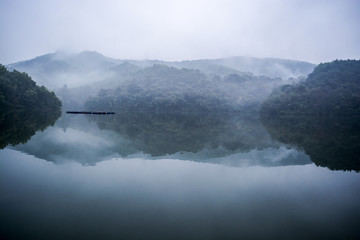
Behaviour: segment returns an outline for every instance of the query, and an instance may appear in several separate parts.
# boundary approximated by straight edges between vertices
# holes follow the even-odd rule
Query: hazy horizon
[[[145,59],[155,59],[169,61],[224,58],[234,56],[283,58],[317,63],[331,61],[335,59],[360,59],[360,30],[359,26],[360,18],[360,2],[355,0],[343,0],[295,1],[277,0],[267,1],[263,0],[249,1],[222,0],[170,1],[161,0],[149,1],[140,0],[128,1],[105,0],[101,1],[72,1],[68,0],[56,1],[37,0],[33,1],[17,0],[0,0],[0,26],[2,37],[0,41],[0,63],[7,64],[30,59],[41,55],[61,50],[69,52],[96,51],[111,58],[140,60]]]
[[[73,51],[62,49],[58,49],[58,50],[50,52],[45,52],[42,54],[30,57],[26,59],[22,59],[18,61],[7,63],[4,65],[8,64],[9,65],[30,60],[50,54],[53,55],[60,54],[63,56],[71,56],[88,52],[91,53],[97,53],[106,57],[116,60],[122,60],[127,61],[125,60],[134,61],[148,61],[146,60],[153,61],[175,62],[189,61],[206,60],[213,60],[222,59],[242,57],[244,58],[271,59],[279,59],[293,61],[300,61],[307,62],[315,64],[318,64],[316,63],[315,63],[300,59],[287,58],[275,57],[277,56],[260,57],[248,55],[249,56],[241,55],[226,56],[220,57],[215,57],[199,58],[171,60],[155,58],[124,58],[112,57],[105,54],[96,50],[86,49],[77,51]]]

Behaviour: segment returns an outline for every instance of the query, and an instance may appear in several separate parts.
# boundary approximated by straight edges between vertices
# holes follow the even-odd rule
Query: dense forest
[[[114,89],[102,89],[97,96],[90,98],[85,105],[86,109],[90,110],[117,111],[115,112],[130,111],[167,112],[229,112],[240,111],[253,112],[258,110],[262,102],[279,80],[262,76],[258,77],[250,74],[232,74],[222,77],[216,75],[209,76],[197,70],[187,69],[179,69],[162,65],[152,65],[154,66],[144,68],[134,73],[131,78],[118,82],[118,86]]]
[[[13,145],[26,142],[38,130],[44,130],[47,126],[52,125],[61,114],[60,108],[62,103],[60,101],[53,92],[49,92],[46,88],[37,86],[33,80],[25,73],[21,73],[15,70],[11,72],[7,70],[4,66],[0,65],[0,127],[1,131],[0,136],[0,148],[4,148],[8,143]]]
[[[137,60],[115,59],[104,56],[96,52],[85,51],[80,53],[74,54],[62,52],[57,52],[44,55],[28,60],[7,65],[8,69],[15,69],[26,72],[32,76],[33,80],[51,90],[61,99],[63,107],[67,109],[81,109],[88,98],[98,94],[101,89],[115,89],[127,84],[134,79],[145,78],[139,75],[149,74],[154,75],[152,71],[157,71],[153,66],[167,66],[174,73],[174,68],[181,71],[175,74],[185,74],[184,78],[191,82],[190,73],[182,70],[184,69],[197,70],[206,75],[207,80],[212,85],[218,85],[224,80],[232,81],[232,84],[224,84],[226,93],[230,91],[240,90],[239,97],[244,98],[244,94],[255,97],[259,96],[263,99],[256,99],[262,101],[271,91],[275,87],[285,84],[297,82],[302,78],[307,76],[313,69],[315,65],[307,62],[272,58],[266,58],[236,57],[216,59],[205,59],[175,62],[155,60]],[[157,79],[153,76],[150,77],[151,82],[159,80],[163,85],[167,72],[163,71],[162,76]],[[249,80],[245,83],[235,83],[237,76]],[[254,95],[253,92],[257,89],[258,94]],[[171,79],[173,74],[168,71]],[[217,86],[211,86],[213,90]]]
[[[267,100],[262,104],[262,112],[267,113],[305,114],[326,115],[360,115],[360,60],[335,60],[334,62],[319,64],[305,81],[292,85],[284,85],[274,90]]]

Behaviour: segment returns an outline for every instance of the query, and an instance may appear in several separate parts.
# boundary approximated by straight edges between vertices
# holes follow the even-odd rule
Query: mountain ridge
[[[71,70],[83,68],[85,64],[90,62],[93,64],[88,64],[87,68],[84,68],[85,71],[94,70],[94,66],[103,70],[108,69],[125,62],[131,63],[140,67],[150,66],[154,64],[161,64],[179,68],[185,68],[198,69],[208,74],[215,74],[211,72],[214,67],[218,67],[227,74],[239,72],[252,73],[256,75],[262,75],[270,77],[276,77],[285,78],[305,76],[310,73],[316,65],[305,61],[276,58],[264,58],[237,56],[222,58],[173,61],[167,61],[152,59],[141,60],[119,59],[111,58],[95,51],[85,51],[75,54],[58,51],[59,52],[49,53],[30,59],[13,63],[6,65],[10,69],[16,69],[20,71],[33,71],[32,66],[46,64],[47,68],[52,60],[63,72],[67,67]]]
[[[315,65],[301,61],[270,58],[264,59],[244,57],[238,57],[211,59],[177,61],[143,60],[126,60],[110,58],[94,51],[85,51],[76,54],[63,52],[58,52],[46,54],[29,60],[8,65],[8,68],[28,73],[38,85],[43,85],[49,89],[54,91],[62,100],[65,106],[68,104],[76,108],[82,107],[87,98],[91,96],[95,96],[102,89],[113,89],[117,88],[125,82],[129,82],[133,79],[139,77],[138,71],[141,71],[140,75],[144,75],[148,70],[145,70],[155,65],[161,65],[180,70],[185,69],[197,70],[206,75],[214,84],[218,85],[217,82],[222,82],[229,87],[231,81],[234,87],[228,90],[233,93],[235,88],[242,91],[239,87],[246,89],[250,88],[253,93],[256,88],[260,91],[251,97],[261,94],[266,96],[270,90],[265,88],[271,88],[283,84],[296,82],[310,74]],[[166,76],[159,76],[159,79],[166,79]],[[156,81],[158,80],[150,77],[151,81]],[[148,74],[152,75],[151,70]],[[171,81],[171,77],[167,79]]]

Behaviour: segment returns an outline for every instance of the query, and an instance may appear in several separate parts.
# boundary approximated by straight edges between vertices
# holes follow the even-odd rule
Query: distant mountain
[[[285,79],[290,78],[306,77],[313,69],[315,65],[307,62],[270,58],[235,57],[218,59],[210,59],[186,61],[173,62],[154,60],[123,60],[110,58],[96,52],[88,51],[73,54],[62,52],[49,53],[32,59],[7,65],[8,68],[26,72],[31,75],[38,84],[44,85],[50,89],[55,89],[66,84],[70,87],[76,87],[103,80],[107,78],[121,63],[129,63],[141,68],[151,66],[155,64],[165,65],[175,67],[180,69],[185,68],[200,70],[206,74],[224,76],[235,73],[240,74],[243,72],[275,78],[277,77]],[[127,73],[122,70],[122,74]]]
[[[27,72],[38,84],[43,85],[50,89],[54,90],[65,85],[72,87],[76,87],[103,80],[109,75],[106,74],[107,70],[121,63],[122,61],[106,57],[96,52],[85,51],[77,54],[71,54],[63,52],[57,52],[44,55],[25,61],[14,63],[7,66],[10,69]]]
[[[146,60],[140,61],[132,60],[128,60],[128,62],[137,66],[142,67],[150,67],[154,65],[163,65],[180,69],[185,68],[189,69],[198,70],[206,74],[211,75],[225,76],[231,74],[242,74],[242,72],[236,69],[214,63],[213,60],[197,60],[187,61],[171,62],[155,60]]]
[[[243,57],[233,57],[221,59],[213,60],[212,59],[212,63],[235,69],[239,71],[246,72],[250,72],[256,75],[261,75],[270,77],[291,78],[305,77],[312,72],[316,65],[308,62],[303,61],[291,60],[272,58],[265,58]]]
[[[51,53],[37,57],[32,59],[11,64],[8,65],[9,68],[25,68],[31,70],[36,68],[49,73],[55,71],[87,71],[97,69],[102,69],[104,70],[117,65],[122,61],[106,57],[99,53],[94,51],[86,51],[76,54],[72,54],[60,51],[59,52]]]
[[[214,74],[224,76],[229,74],[245,72],[246,73],[251,73],[255,75],[264,76],[275,78],[284,78],[282,79],[305,77],[310,73],[311,73],[316,65],[308,62],[302,61],[271,58],[266,58],[244,57],[238,56],[240,57],[234,57],[215,59],[209,59],[185,61],[171,62],[155,60],[135,61],[128,61],[131,63],[143,67],[147,67],[156,64],[160,64],[180,68],[196,69],[208,74]]]
[[[89,97],[97,94],[102,89],[115,89],[122,85],[131,81],[141,75],[146,74],[152,71],[145,70],[155,65],[161,65],[176,68],[179,70],[186,69],[196,70],[206,75],[206,79],[212,79],[216,82],[224,82],[227,87],[230,82],[236,87],[226,89],[233,94],[237,94],[234,89],[239,90],[238,94],[243,98],[245,89],[253,92],[245,95],[260,97],[262,99],[266,97],[273,88],[282,84],[296,82],[305,77],[310,73],[315,65],[310,63],[298,61],[278,59],[266,59],[239,57],[172,62],[153,60],[122,60],[110,58],[95,52],[86,51],[75,54],[60,52],[51,53],[25,61],[14,63],[7,66],[10,69],[15,69],[28,73],[37,84],[43,85],[52,90],[61,98],[64,107],[76,108],[80,108]],[[149,77],[154,82],[167,76],[165,75],[160,78],[156,79]],[[240,84],[244,90],[239,89]],[[164,79],[163,83],[164,85],[167,79]],[[269,81],[269,77],[274,80]],[[265,81],[258,81],[261,79]]]

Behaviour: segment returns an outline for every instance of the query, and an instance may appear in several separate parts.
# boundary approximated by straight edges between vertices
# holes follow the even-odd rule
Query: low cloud
[[[105,0],[101,1],[72,1],[68,0],[54,1],[37,0],[33,1],[18,0],[14,1],[6,0],[0,2],[0,27],[2,35],[0,42],[0,62],[4,64],[30,58],[60,49],[76,51],[95,50],[114,58],[178,60],[238,56],[275,57],[304,60],[316,63],[323,61],[330,61],[336,58],[360,58],[360,29],[358,25],[360,18],[358,11],[360,4],[357,0],[306,1],[264,0],[251,1],[247,0],[243,1],[227,0],[167,1],[163,0],[149,1],[142,0],[126,1]]]

